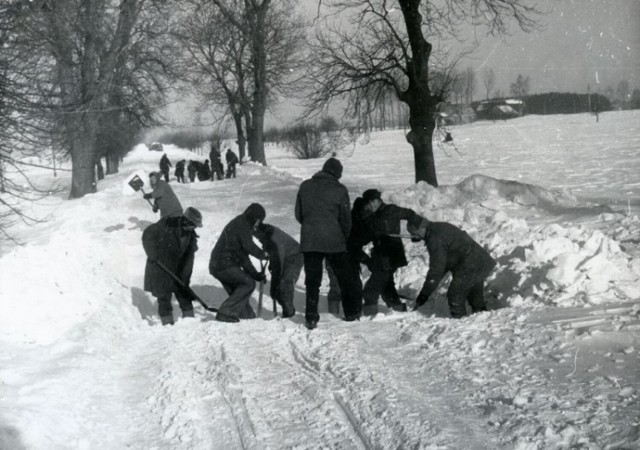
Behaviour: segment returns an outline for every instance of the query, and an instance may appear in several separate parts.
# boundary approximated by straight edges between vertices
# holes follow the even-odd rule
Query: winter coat
[[[296,199],[295,212],[296,219],[301,225],[301,252],[337,253],[346,251],[346,243],[351,231],[351,222],[350,201],[347,188],[339,182],[336,177],[327,172],[322,171],[317,173],[311,178],[301,183]]]
[[[155,204],[160,210],[161,218],[168,217],[178,217],[183,215],[183,209],[178,199],[170,185],[165,180],[158,179],[156,184],[151,193],[151,196],[154,200]]]
[[[211,170],[207,161],[205,163],[200,165],[198,168],[198,172],[197,174],[199,181],[205,181],[210,179],[211,177]]]
[[[173,166],[172,165],[165,153],[161,158],[159,165],[161,172],[165,173],[169,173],[169,168]]]
[[[228,166],[237,164],[239,162],[238,158],[235,153],[230,150],[228,150],[225,155],[226,162]]]
[[[167,297],[179,289],[178,284],[153,261],[159,261],[181,280],[185,285],[189,285],[193,267],[195,253],[198,249],[197,242],[198,235],[193,231],[185,231],[181,228],[181,217],[167,217],[147,227],[142,234],[142,242],[147,258],[144,279],[144,290],[150,292],[156,297]]]
[[[413,210],[392,204],[385,204],[383,203],[368,221],[368,225],[371,229],[373,245],[371,255],[373,267],[369,267],[373,270],[395,270],[400,267],[407,266],[407,261],[403,244],[400,237],[393,237],[388,235],[396,235],[400,234],[400,220],[406,220],[419,226],[421,219]]]
[[[175,173],[176,177],[180,176],[184,176],[184,173],[186,161],[184,160],[180,160],[182,161],[177,162],[175,168]]]
[[[264,224],[261,231],[256,234],[264,249],[269,255],[269,268],[272,278],[271,277],[272,298],[275,289],[279,284],[287,262],[295,259],[301,257],[300,247],[299,243],[291,236],[279,228],[269,224]]]
[[[430,296],[437,288],[442,279],[447,272],[451,272],[454,277],[460,276],[465,277],[470,285],[484,280],[495,266],[496,262],[485,249],[470,237],[467,233],[455,226],[444,222],[428,222],[424,239],[429,255],[429,268],[421,295]]]
[[[262,260],[267,258],[267,254],[253,242],[253,226],[258,219],[264,219],[264,208],[261,213],[252,203],[243,214],[237,216],[226,225],[221,234],[212,251],[209,266],[209,273],[215,276],[215,272],[224,270],[231,267],[238,266],[248,273],[252,276],[257,275],[257,271],[251,262],[249,255]]]

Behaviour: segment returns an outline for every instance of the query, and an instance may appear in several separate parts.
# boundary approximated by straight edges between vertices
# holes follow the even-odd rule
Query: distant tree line
[[[599,112],[610,111],[613,109],[610,100],[603,95],[599,94],[558,93],[545,93],[541,94],[530,95],[523,97],[526,107],[525,111],[529,114],[568,114],[588,112]]]

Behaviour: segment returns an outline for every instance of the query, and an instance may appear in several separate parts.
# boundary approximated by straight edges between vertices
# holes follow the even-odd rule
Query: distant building
[[[475,113],[478,120],[504,120],[522,116],[524,113],[525,104],[522,100],[514,99],[499,99],[495,100],[488,100],[477,103],[475,107]]]

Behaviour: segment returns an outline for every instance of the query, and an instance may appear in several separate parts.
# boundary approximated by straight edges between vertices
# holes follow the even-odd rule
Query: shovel
[[[137,175],[135,175],[128,183],[133,190],[137,192],[140,191],[145,195],[146,195],[145,191],[142,188],[144,184],[143,180]],[[154,208],[155,208],[152,202],[148,199],[146,199],[150,205]]]
[[[259,288],[258,309],[257,317],[261,316],[263,297],[264,285],[264,281],[260,281]],[[265,271],[267,264],[266,262],[261,262],[261,270],[260,274],[263,275],[263,279],[264,279]],[[275,313],[275,308],[274,311]]]
[[[218,309],[213,307],[208,306],[198,295],[177,276],[172,272],[162,263],[156,260],[153,262],[157,265],[168,275],[187,293],[191,296],[202,305],[205,310],[217,313]]]

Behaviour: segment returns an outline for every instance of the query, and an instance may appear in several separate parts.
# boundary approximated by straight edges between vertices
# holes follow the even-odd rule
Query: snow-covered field
[[[445,220],[462,227],[488,248],[500,263],[485,287],[490,311],[458,320],[448,319],[444,283],[436,299],[416,313],[381,312],[377,317],[349,324],[328,313],[322,299],[320,327],[312,332],[303,327],[304,285],[302,276],[296,291],[297,316],[291,320],[274,319],[267,294],[262,318],[237,324],[219,323],[197,305],[196,319],[178,319],[175,327],[160,327],[153,298],[142,290],[145,257],[140,240],[143,228],[157,219],[145,201],[125,183],[131,175],[156,169],[160,155],[141,145],[127,156],[118,173],[99,183],[99,193],[68,202],[65,193],[26,207],[29,213],[49,220],[32,227],[17,225],[10,231],[24,245],[3,242],[0,252],[0,449],[317,449],[640,449],[640,111],[601,113],[599,123],[590,115],[530,116],[505,122],[481,122],[451,128],[456,146],[435,146],[440,188],[414,183],[412,153],[401,130],[374,133],[338,153],[345,166],[343,179],[353,199],[369,186],[381,189],[385,200],[412,208],[433,220]],[[299,236],[292,208],[299,183],[321,168],[323,160],[297,161],[281,148],[267,147],[268,168],[243,164],[236,179],[173,186],[184,206],[196,206],[204,215],[192,286],[210,304],[217,307],[225,298],[222,286],[207,273],[209,254],[224,225],[253,201],[265,205],[267,221]],[[429,265],[423,245],[406,242],[410,264],[396,273],[400,292],[412,298],[418,293]],[[171,162],[196,155],[169,146],[165,148]],[[32,176],[41,186],[54,179],[51,174],[33,169]]]

